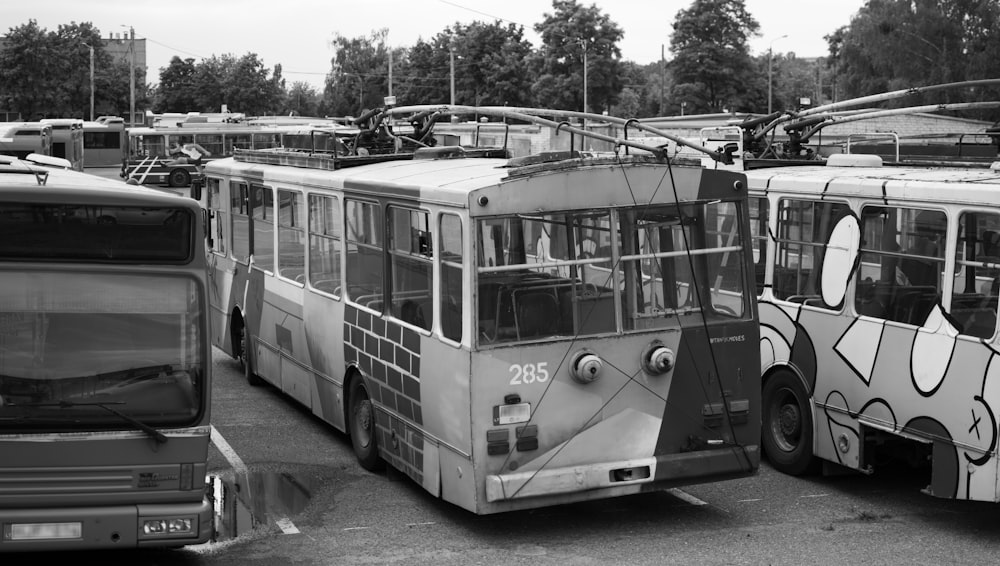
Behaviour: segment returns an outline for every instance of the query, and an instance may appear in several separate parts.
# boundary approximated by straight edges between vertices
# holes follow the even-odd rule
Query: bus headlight
[[[653,341],[644,351],[642,355],[642,365],[645,372],[651,375],[662,375],[673,369],[675,361],[675,356],[673,351],[658,341]]]
[[[171,517],[169,518],[150,518],[141,520],[141,527],[140,538],[166,537],[180,535],[192,535],[196,526],[196,520],[192,517]]]
[[[599,356],[589,351],[580,351],[573,358],[570,367],[571,376],[578,382],[582,384],[590,383],[599,378],[603,368],[603,363]]]

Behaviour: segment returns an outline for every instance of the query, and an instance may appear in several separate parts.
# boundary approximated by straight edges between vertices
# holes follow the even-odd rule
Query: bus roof
[[[5,201],[70,202],[83,196],[89,201],[123,204],[140,204],[158,206],[197,206],[197,202],[167,191],[131,185],[115,180],[76,171],[47,167],[6,156],[0,156],[0,199]]]
[[[669,163],[647,155],[617,156],[554,156],[553,160],[539,162],[489,157],[445,158],[425,158],[399,159],[332,170],[321,168],[244,161],[252,154],[281,156],[282,150],[238,152],[236,157],[213,161],[205,165],[206,175],[226,175],[275,186],[343,190],[373,197],[393,196],[404,199],[472,209],[477,214],[501,214],[514,212],[560,210],[571,204],[572,208],[622,206],[651,201],[658,192],[662,198],[672,197],[671,180],[682,190],[681,200],[698,198],[704,168],[675,166],[673,175],[664,174]],[[631,198],[622,203],[620,192],[606,190],[625,182],[629,183]],[[708,174],[736,174],[721,171]]]
[[[924,202],[955,202],[996,206],[1000,201],[1000,167],[996,164],[989,168],[981,167],[861,166],[862,167],[827,165],[765,167],[745,171],[749,190],[778,191],[806,196],[840,196],[917,200]]]

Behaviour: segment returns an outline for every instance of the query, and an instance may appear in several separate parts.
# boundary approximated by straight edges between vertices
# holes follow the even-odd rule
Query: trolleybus
[[[69,170],[51,170],[10,158],[0,158],[0,364],[0,552],[176,546],[206,542],[213,532],[212,509],[206,495],[206,464],[209,444],[211,357],[202,215],[196,201]]]
[[[986,144],[962,158],[961,150],[907,155],[898,135],[887,156],[896,158],[891,163],[874,154],[832,153],[817,146],[806,148],[803,141],[825,124],[932,110],[926,106],[840,114],[817,108],[817,117],[798,116],[787,127],[791,142],[769,143],[763,151],[779,159],[758,158],[745,163],[750,196],[751,228],[761,327],[761,358],[764,452],[776,469],[791,474],[848,468],[870,475],[894,460],[910,462],[930,473],[925,493],[944,498],[1000,502],[997,419],[1000,414],[1000,337],[997,333],[997,309],[1000,263],[1000,162],[983,164]],[[734,154],[743,155],[744,135],[718,136],[715,140],[736,146]],[[934,110],[996,106],[995,101],[938,105]],[[920,88],[857,99],[866,102],[906,96]],[[784,119],[776,114],[757,122],[772,127]],[[949,88],[956,85],[936,85],[925,89]]]
[[[752,289],[744,174],[672,165],[662,149],[615,139],[520,111],[484,108],[436,107],[430,112],[490,115],[539,123],[608,147],[606,154],[588,156],[573,150],[510,159],[507,148],[436,147],[428,135],[410,155],[357,152],[347,156],[292,149],[250,150],[207,164],[203,199],[211,220],[208,248],[213,343],[240,361],[251,384],[269,383],[348,436],[362,468],[373,470],[390,463],[435,496],[476,513],[483,514],[617,496],[754,474],[759,462],[758,327]],[[428,110],[417,107],[394,109],[398,115]]]
[[[202,123],[194,122],[176,126],[162,127],[146,127],[128,128],[126,138],[125,153],[121,158],[122,171],[121,176],[126,179],[134,179],[140,184],[166,185],[170,187],[187,187],[198,174],[197,168],[191,164],[178,161],[168,153],[172,144],[197,144],[209,153],[203,157],[205,162],[233,155],[235,149],[257,149],[281,146],[281,128],[273,126],[259,126],[242,123]]]
[[[84,157],[84,168],[111,167],[120,167],[123,161],[125,144],[125,131],[124,118],[116,116],[101,116],[95,121],[87,121],[83,123]]]
[[[996,330],[998,286],[1000,279],[1000,179],[995,168],[882,167],[880,157],[868,155],[834,155],[823,165],[764,168],[747,172],[755,230],[755,250],[758,260],[763,392],[763,443],[770,461],[780,471],[795,474],[818,470],[818,462],[831,462],[869,474],[893,455],[930,466],[929,494],[945,498],[1000,501],[997,442],[1000,407],[1000,346]]]

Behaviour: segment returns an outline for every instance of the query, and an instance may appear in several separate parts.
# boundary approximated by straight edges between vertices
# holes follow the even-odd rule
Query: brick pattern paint
[[[347,363],[355,363],[368,379],[369,393],[376,408],[377,443],[383,458],[419,483],[423,482],[423,457],[424,437],[417,428],[423,425],[420,384],[420,335],[413,330],[347,304],[345,308],[344,335],[344,356]]]

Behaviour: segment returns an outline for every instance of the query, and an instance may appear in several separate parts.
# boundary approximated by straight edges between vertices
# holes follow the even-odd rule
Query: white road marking
[[[697,498],[677,488],[672,488],[665,491],[676,497],[692,505],[707,505],[708,503]]]
[[[410,523],[405,526],[409,527],[418,526],[433,525],[437,523],[435,522],[422,522],[418,523]]]
[[[296,534],[300,533],[299,529],[295,526],[291,520],[287,518],[283,518],[276,520],[277,526],[281,529],[284,534]]]
[[[830,495],[828,494],[813,494],[809,495],[803,495],[799,497],[801,498],[815,498],[826,497]]]
[[[343,531],[363,530],[370,528],[371,527],[348,527],[350,528],[344,528]]]
[[[736,502],[754,502],[761,501],[764,499],[760,498],[757,498],[753,499],[749,499],[739,500]]]
[[[243,474],[247,473],[247,467],[235,451],[213,425],[211,427],[211,441],[227,460],[236,473]]]

